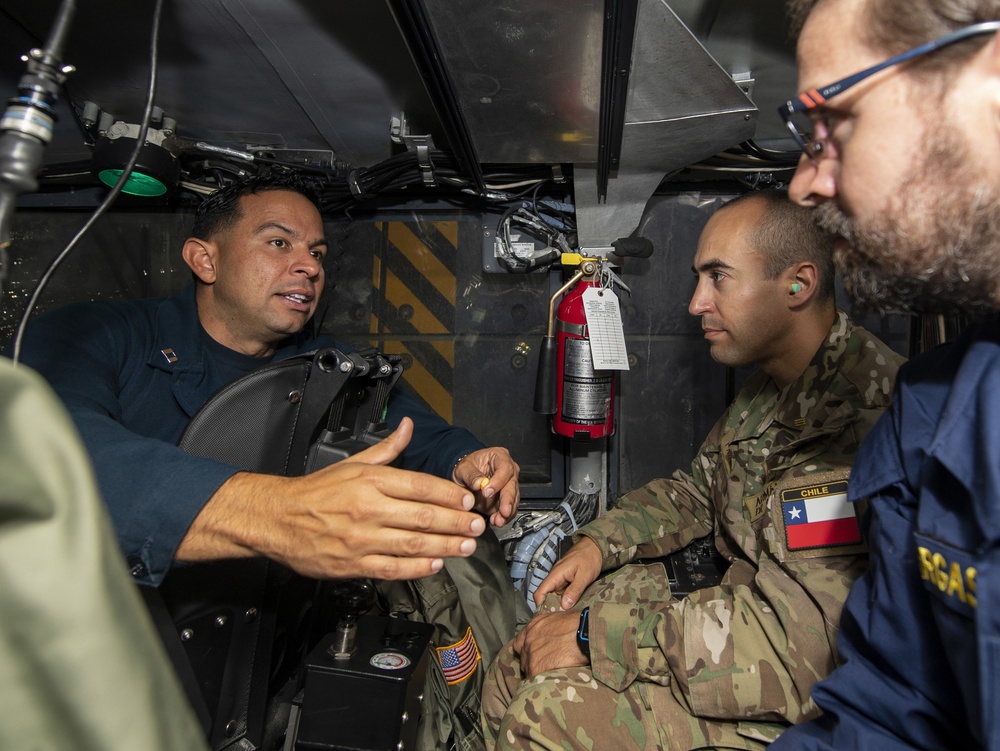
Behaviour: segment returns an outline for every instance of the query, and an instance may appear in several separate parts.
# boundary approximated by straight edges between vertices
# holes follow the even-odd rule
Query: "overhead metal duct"
[[[633,231],[650,196],[666,174],[753,137],[758,109],[663,0],[639,0],[638,5],[619,160],[608,178],[606,200],[599,200],[599,157],[601,97],[611,93],[601,87],[604,44],[604,0],[518,0],[501,4],[482,3],[478,0],[422,0],[440,50],[441,59],[480,163],[573,163],[580,247],[602,248]]]

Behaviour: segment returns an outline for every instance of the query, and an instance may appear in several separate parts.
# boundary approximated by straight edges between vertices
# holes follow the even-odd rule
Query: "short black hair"
[[[745,202],[759,201],[764,203],[764,213],[749,234],[749,242],[764,258],[764,276],[768,279],[776,279],[786,270],[797,263],[807,261],[815,265],[818,272],[817,294],[819,299],[833,298],[835,294],[835,279],[836,271],[833,259],[832,238],[819,228],[815,221],[813,210],[792,202],[784,189],[769,188],[748,192],[724,204],[718,211],[723,211]]]
[[[212,240],[216,235],[233,227],[242,217],[240,199],[245,196],[271,191],[285,191],[297,193],[303,196],[315,205],[318,211],[322,214],[319,197],[315,184],[310,180],[292,172],[264,169],[257,173],[240,179],[220,189],[208,197],[199,205],[191,232],[192,236],[202,240]]]

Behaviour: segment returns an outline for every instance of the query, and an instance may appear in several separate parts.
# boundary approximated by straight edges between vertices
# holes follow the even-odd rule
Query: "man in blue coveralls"
[[[69,408],[89,450],[123,550],[139,583],[159,584],[174,560],[195,561],[263,555],[313,578],[413,579],[440,571],[445,558],[471,556],[487,523],[480,510],[501,524],[512,516],[518,503],[517,467],[505,448],[485,448],[469,432],[448,425],[398,388],[391,393],[388,422],[396,431],[382,443],[346,461],[299,478],[262,475],[184,453],[176,445],[191,416],[219,387],[268,363],[325,345],[345,346],[310,334],[304,329],[317,308],[325,277],[322,260],[328,250],[322,220],[306,186],[291,178],[268,176],[236,183],[204,200],[182,254],[197,281],[170,299],[85,303],[67,306],[37,319],[28,329],[21,360],[45,376]],[[401,455],[403,469],[384,466]]]
[[[854,299],[885,310],[994,312],[1000,305],[1000,2],[996,0],[794,0],[789,4],[798,38],[799,94],[780,109],[804,151],[789,190],[794,201],[815,207],[820,225],[837,235],[836,258]],[[1000,326],[995,316],[985,316],[958,339],[909,362],[899,372],[892,406],[864,442],[852,472],[849,497],[870,499],[870,568],[851,589],[842,617],[838,649],[843,665],[812,691],[823,716],[789,730],[774,745],[774,749],[1000,748],[1000,357]]]
[[[338,463],[299,478],[260,474],[185,453],[176,445],[190,419],[217,389],[271,362],[326,346],[348,349],[328,337],[316,337],[306,330],[325,286],[323,260],[327,250],[323,221],[309,185],[289,175],[264,174],[231,184],[204,200],[181,253],[196,282],[170,299],[77,303],[39,317],[26,329],[22,361],[42,374],[64,401],[88,449],[122,549],[137,583],[159,586],[174,563],[264,556],[314,579],[368,578],[393,581],[421,579],[420,592],[440,583],[444,597],[468,601],[452,608],[454,627],[466,634],[462,612],[474,623],[460,643],[472,657],[463,668],[463,691],[475,694],[467,714],[478,720],[479,655],[488,660],[531,613],[514,589],[498,543],[486,524],[501,526],[514,515],[519,501],[518,466],[504,447],[487,448],[470,433],[430,413],[400,387],[390,393],[386,420],[394,432],[379,444]]]

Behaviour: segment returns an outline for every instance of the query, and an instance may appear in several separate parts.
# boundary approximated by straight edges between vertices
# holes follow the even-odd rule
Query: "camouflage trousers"
[[[482,717],[487,749],[501,751],[528,749],[601,751],[618,748],[640,749],[644,751],[716,748],[755,750],[764,749],[785,727],[769,722],[740,722],[694,717],[683,693],[665,676],[663,684],[636,680],[620,693],[596,680],[588,667],[576,667],[553,670],[527,681],[509,642],[496,658],[486,676],[482,700]],[[582,605],[598,601],[628,602],[639,589],[648,595],[650,587],[667,586],[664,574],[662,586],[656,573],[657,566],[629,566],[592,584],[582,599]],[[543,604],[543,609],[558,609],[558,598],[550,595]],[[662,593],[669,598],[669,588]]]

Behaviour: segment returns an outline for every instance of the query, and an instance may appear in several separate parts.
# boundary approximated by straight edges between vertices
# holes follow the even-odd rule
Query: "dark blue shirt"
[[[1000,749],[1000,325],[994,319],[969,329],[955,344],[941,346],[907,364],[899,372],[893,405],[863,443],[850,479],[850,498],[870,497],[870,569],[852,588],[846,603],[837,646],[844,665],[812,690],[824,714],[817,720],[788,730],[772,747],[779,749]]]
[[[26,330],[21,361],[44,376],[66,404],[92,457],[99,485],[113,521],[121,547],[140,583],[159,584],[171,564],[175,551],[193,520],[220,486],[239,468],[187,454],[175,446],[188,422],[207,399],[226,382],[201,339],[193,285],[171,298],[73,304],[38,317]],[[414,435],[402,457],[401,467],[449,478],[456,459],[483,446],[469,431],[454,427],[425,409],[398,385],[391,393],[387,421],[394,429],[405,415],[414,420]],[[348,352],[351,348],[330,338],[315,338],[303,333],[282,342],[268,363],[328,345]]]

